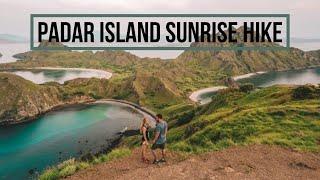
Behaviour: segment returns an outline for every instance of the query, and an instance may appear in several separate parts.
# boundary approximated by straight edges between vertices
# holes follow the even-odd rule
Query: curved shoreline
[[[220,87],[227,87],[225,86],[211,86],[213,87],[203,88],[205,89],[200,89],[191,93],[191,95],[189,97],[190,100],[194,102],[199,103],[200,101],[198,99],[199,96],[204,93],[215,92],[221,89]],[[243,79],[249,78],[253,76],[264,74],[273,71],[256,71],[258,72],[249,73],[241,75],[234,76],[231,78],[235,81],[237,81]],[[292,70],[309,69],[316,68],[320,66],[308,66],[310,67],[297,68],[293,69],[281,70],[277,70],[276,72],[288,71]],[[316,83],[315,85],[317,85]]]
[[[42,112],[38,114],[31,117],[27,117],[19,119],[17,119],[14,121],[13,121],[9,119],[5,121],[0,122],[0,127],[6,126],[10,126],[22,124],[27,123],[34,121],[38,118],[45,115],[46,114],[51,112],[60,110],[64,108],[70,107],[78,105],[92,104],[97,103],[108,103],[106,102],[116,103],[129,106],[134,109],[138,110],[140,113],[145,114],[146,114],[154,119],[156,118],[155,115],[155,113],[148,109],[131,102],[123,100],[111,99],[100,99],[98,100],[90,100],[77,103],[69,103],[59,104],[55,106],[44,112]]]
[[[113,75],[114,74],[108,71],[96,69],[92,69],[88,68],[89,69],[83,68],[73,68],[55,67],[34,67],[30,68],[26,67],[27,68],[14,68],[0,69],[0,71],[5,72],[7,72],[12,73],[9,71],[20,70],[58,70],[75,71],[90,72],[97,73],[97,75],[91,77],[102,79],[110,79]],[[70,81],[69,80],[65,80],[68,81]],[[71,80],[73,79],[69,79]]]
[[[71,68],[55,67],[35,67],[33,68],[25,68],[28,69],[35,69],[50,70],[71,70],[86,71],[95,72],[104,74],[106,79],[110,79],[112,76],[114,74],[108,71],[96,69],[84,68]]]
[[[244,74],[242,75],[235,76],[231,77],[233,78],[233,80],[237,81],[237,80],[249,78],[253,76],[267,73],[269,71],[259,71],[257,72]]]
[[[198,97],[203,94],[205,93],[214,92],[215,92],[222,89],[226,89],[228,87],[224,86],[212,86],[214,87],[210,87],[202,89],[192,92],[190,96],[189,95],[189,99],[190,99],[195,102],[199,102],[199,101]]]
[[[216,92],[222,89],[225,89],[229,87],[223,86],[213,86],[211,87],[200,89],[191,93],[191,95],[189,97],[190,100],[197,103],[200,103],[201,100],[198,99],[202,94],[212,92]],[[257,72],[244,74],[242,75],[234,76],[231,78],[235,81],[242,79],[248,78],[254,76],[262,74],[267,73],[267,71],[259,71]]]
[[[124,100],[110,99],[101,99],[93,102],[89,102],[92,104],[105,103],[111,103],[109,102],[114,103],[124,105],[128,107],[130,107],[136,110],[142,114],[150,116],[154,121],[156,118],[156,116],[154,112],[142,106],[138,106],[140,105]]]
[[[99,147],[91,143],[86,145],[86,147],[82,147],[73,151],[69,150],[74,153],[64,157],[60,155],[62,151],[64,154],[64,149],[60,149],[59,155],[57,151],[52,150],[48,150],[52,155],[51,159],[59,158],[59,161],[55,162],[49,161],[40,165],[34,166],[29,165],[22,167],[18,170],[26,172],[32,170],[38,172],[43,172],[46,168],[58,165],[69,159],[73,158],[77,160],[82,160],[84,161],[100,154],[108,153],[122,142],[123,138],[128,137],[134,135],[140,134],[139,124],[143,116],[146,117],[146,113],[150,118],[148,117],[151,126],[154,127],[155,123],[155,117],[154,112],[146,108],[132,102],[127,101],[123,100],[111,99],[98,99],[100,100],[88,101],[86,102],[55,107],[45,113],[40,114],[36,117],[50,115],[51,112],[55,113],[55,111],[62,111],[65,109],[71,110],[69,108],[73,109],[75,107],[79,110],[78,108],[83,109],[87,109],[96,105],[98,106],[106,104],[107,109],[114,107],[116,107],[116,110],[110,110],[109,114],[116,114],[120,113],[120,116],[115,116],[119,118],[114,118],[119,128],[125,127],[125,129],[120,131],[120,129],[113,129],[111,134],[104,135],[104,130],[100,129],[99,134],[91,137],[97,139],[101,139]],[[80,132],[80,134],[73,135],[77,138],[67,139],[66,143],[79,144],[82,136],[84,140],[88,138],[88,134],[84,134],[84,137]],[[122,121],[121,111],[117,110],[118,108],[129,113],[129,115],[126,115],[124,120]],[[29,122],[38,124],[43,119],[33,118],[39,122],[33,122],[29,119],[25,123]],[[25,127],[30,127],[26,124],[18,123]],[[130,126],[131,122],[134,122],[135,126]],[[106,117],[102,120],[106,121],[109,119]],[[107,130],[111,127],[106,126]],[[38,144],[44,143],[39,141]],[[105,109],[104,112],[108,112]],[[135,118],[132,118],[134,114]],[[63,148],[69,148],[68,146]],[[68,152],[68,149],[65,150]],[[86,140],[87,144],[88,140]]]

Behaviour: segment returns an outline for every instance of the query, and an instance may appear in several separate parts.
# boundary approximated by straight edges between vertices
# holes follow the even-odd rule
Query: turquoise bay
[[[143,115],[135,109],[124,105],[112,103],[95,104],[76,106],[57,111],[51,112],[39,118],[34,121],[18,125],[0,128],[0,164],[5,166],[0,167],[0,179],[8,179],[14,177],[17,179],[25,179],[29,177],[30,170],[36,171],[40,171],[51,165],[56,164],[71,157],[79,157],[81,154],[97,152],[107,145],[110,140],[115,137],[117,133],[126,127],[129,129],[135,129],[139,127],[140,121]]]

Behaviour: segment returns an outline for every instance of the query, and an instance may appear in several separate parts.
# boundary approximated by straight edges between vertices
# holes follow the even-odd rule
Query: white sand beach
[[[202,94],[211,92],[215,92],[219,90],[227,88],[226,86],[212,86],[214,87],[210,87],[202,89],[192,92],[192,93],[189,97],[189,99],[195,102],[199,102],[200,101],[199,96]],[[242,79],[248,78],[256,75],[267,73],[268,72],[262,71],[257,71],[259,72],[250,73],[237,76],[235,76],[232,78],[236,81]]]
[[[113,74],[110,72],[103,70],[94,69],[78,68],[70,68],[54,67],[36,67],[32,68],[25,68],[28,69],[36,69],[53,70],[75,70],[80,71],[95,72],[99,74],[99,76],[95,78],[105,79],[109,79],[111,78]]]
[[[250,73],[242,75],[236,76],[235,76],[232,78],[236,81],[242,79],[248,78],[256,75],[267,73],[266,71],[257,71],[259,72]]]
[[[211,87],[198,90],[193,92],[189,97],[192,101],[197,102],[199,101],[198,97],[202,94],[206,93],[213,92],[223,89],[228,88],[225,86],[213,86],[215,87]]]

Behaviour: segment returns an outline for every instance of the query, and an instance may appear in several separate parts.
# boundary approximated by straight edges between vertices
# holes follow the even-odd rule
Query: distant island
[[[24,37],[11,34],[0,34],[0,44],[11,43],[25,43],[29,41],[25,38]]]

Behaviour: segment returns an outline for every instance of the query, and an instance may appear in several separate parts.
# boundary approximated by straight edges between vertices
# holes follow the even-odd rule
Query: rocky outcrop
[[[54,83],[50,85],[37,85],[18,76],[6,73],[0,73],[0,125],[5,125],[19,123],[32,119],[42,114],[60,106],[85,102],[92,100],[92,98],[84,95],[76,94],[67,98],[63,97],[64,92],[60,86]]]
[[[89,79],[81,78],[65,82],[63,85],[52,82],[40,85],[35,84],[16,75],[7,73],[0,73],[0,125],[13,124],[19,123],[33,119],[42,114],[57,108],[67,105],[94,101],[98,99],[103,99],[108,98],[125,100],[136,103],[143,106],[161,108],[178,102],[182,102],[182,97],[174,93],[168,84],[160,79],[149,74],[137,74],[132,77],[125,78],[120,81],[112,81],[105,79],[99,79],[95,78]]]
[[[224,80],[226,86],[228,87],[235,88],[239,88],[239,84],[231,77],[229,77],[225,78],[225,82]]]
[[[311,51],[308,51],[307,54],[314,57],[314,58],[319,59],[320,59],[320,50],[315,50]]]
[[[44,40],[37,46],[40,47],[67,47],[67,46],[59,42],[54,41],[50,42],[48,40]]]
[[[223,50],[201,51],[186,51],[177,58],[174,61],[184,66],[200,67],[206,70],[212,70],[225,73],[227,75],[232,76],[255,72],[262,71],[283,70],[303,68],[320,65],[320,59],[315,57],[318,52],[310,52],[308,53],[296,48],[292,48],[288,49],[260,51],[256,50]],[[192,43],[191,46],[202,47],[200,46],[219,47],[221,46],[226,47],[230,46],[247,47],[280,47],[279,44],[272,43],[250,42],[233,44],[229,43],[220,43],[206,42],[204,43]],[[238,42],[243,42],[243,37],[240,36],[243,29],[241,26],[237,31],[238,32],[237,37]]]

